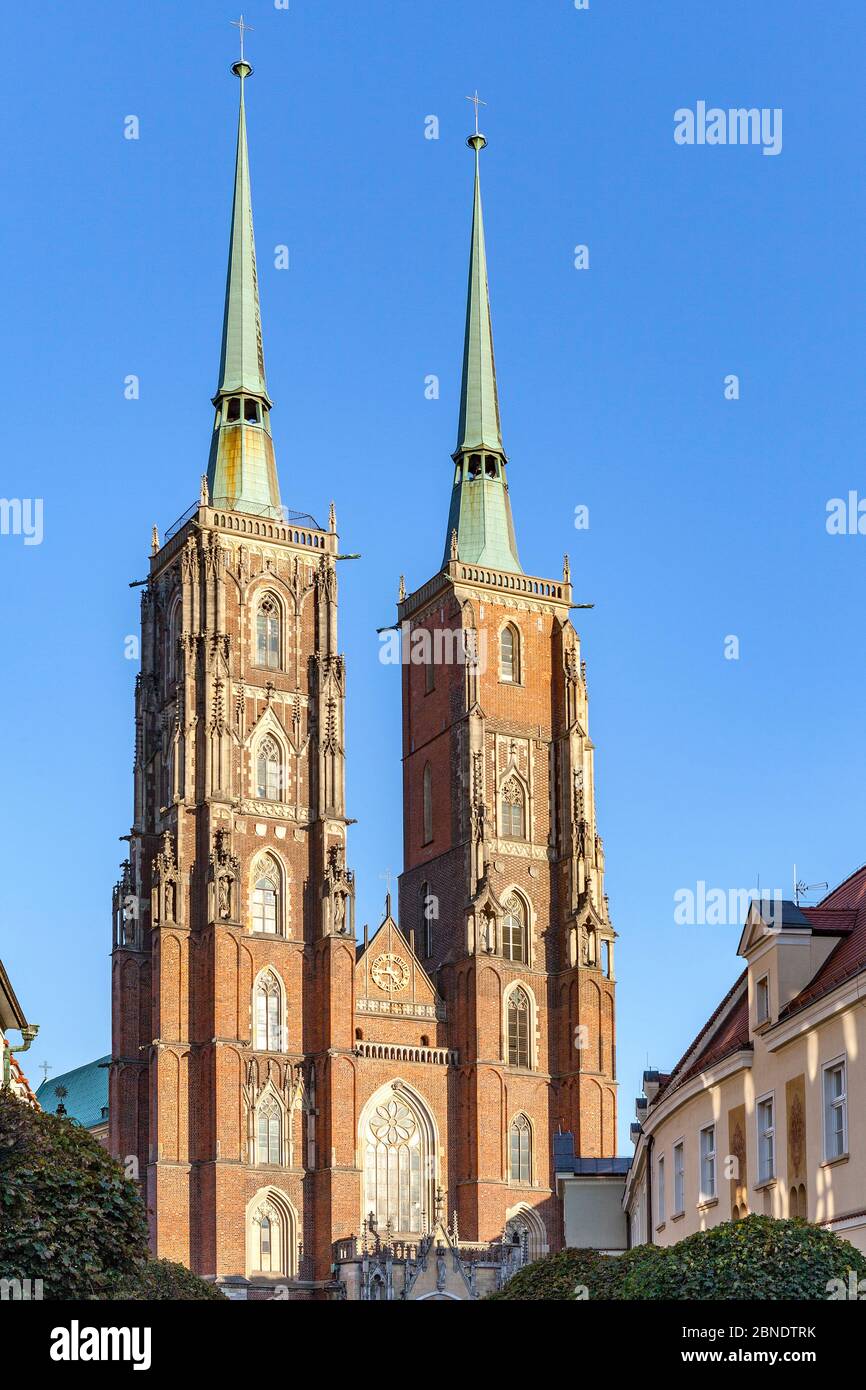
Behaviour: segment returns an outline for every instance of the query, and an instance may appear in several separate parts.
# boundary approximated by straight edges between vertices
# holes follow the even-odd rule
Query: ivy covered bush
[[[848,1282],[849,1271],[855,1271],[858,1280],[866,1277],[866,1256],[841,1237],[800,1219],[785,1220],[754,1215],[737,1222],[728,1222],[693,1235],[663,1251],[661,1260],[633,1263],[627,1271],[618,1296],[627,1299],[723,1300],[828,1300],[828,1285],[837,1278]]]
[[[184,1265],[163,1259],[148,1259],[137,1266],[133,1274],[120,1280],[110,1296],[121,1300],[152,1301],[156,1300],[189,1301],[226,1300],[220,1290],[191,1272]]]
[[[0,1279],[41,1280],[44,1299],[61,1300],[131,1297],[148,1299],[222,1297],[217,1291],[181,1267],[149,1259],[145,1213],[136,1187],[91,1134],[71,1120],[38,1111],[20,1101],[7,1089],[0,1089]]]
[[[579,1299],[700,1301],[705,1300],[828,1300],[832,1280],[842,1280],[847,1288],[851,1270],[858,1280],[866,1279],[866,1256],[846,1241],[828,1231],[801,1220],[781,1220],[763,1216],[751,1216],[739,1222],[729,1222],[695,1234],[670,1247],[642,1245],[620,1256],[605,1256],[593,1251],[570,1249],[535,1262],[517,1273],[501,1292],[490,1297],[499,1300],[574,1300]]]

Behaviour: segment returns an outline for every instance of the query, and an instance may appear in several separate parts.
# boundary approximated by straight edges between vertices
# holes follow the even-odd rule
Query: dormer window
[[[756,1022],[761,1025],[769,1020],[770,1013],[769,994],[769,979],[767,975],[757,981],[756,988]]]

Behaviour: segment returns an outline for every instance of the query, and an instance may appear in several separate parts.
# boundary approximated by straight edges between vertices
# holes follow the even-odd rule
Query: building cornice
[[[775,1052],[809,1032],[830,1018],[866,1000],[866,972],[865,970],[796,1012],[792,1017],[776,1023],[763,1034],[763,1041],[769,1052]]]

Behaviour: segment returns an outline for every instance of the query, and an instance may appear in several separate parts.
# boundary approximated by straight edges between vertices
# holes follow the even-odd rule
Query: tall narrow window
[[[393,1233],[418,1235],[426,1230],[430,1212],[432,1187],[435,1176],[435,1156],[429,1119],[407,1094],[397,1094],[388,1086],[375,1098],[362,1129],[364,1168],[364,1209],[368,1214],[372,1211],[381,1232],[389,1222]]]
[[[280,1269],[279,1245],[279,1225],[268,1216],[263,1214],[259,1221],[259,1256],[258,1267],[263,1272],[272,1272]]]
[[[522,902],[515,896],[511,896],[506,904],[506,912],[503,925],[503,952],[506,958],[519,963],[526,963],[527,958],[526,947],[526,916]]]
[[[758,980],[756,987],[756,1019],[759,1024],[765,1022],[769,1019],[769,981],[767,975]]]
[[[270,595],[265,595],[258,607],[256,618],[256,665],[272,669],[279,669],[281,665],[280,654],[280,612],[278,602]]]
[[[420,923],[420,939],[423,944],[423,952],[425,959],[433,955],[433,913],[434,901],[429,892],[429,883],[425,880],[421,885],[419,897]]]
[[[504,838],[525,839],[525,800],[522,786],[518,779],[512,775],[502,787],[500,809],[501,833]]]
[[[665,1223],[666,1217],[665,1161],[664,1156],[659,1156],[657,1163],[657,1221],[660,1225]]]
[[[846,1061],[838,1060],[826,1065],[823,1072],[824,1082],[824,1111],[825,1159],[830,1160],[844,1156],[848,1150],[848,1139]]]
[[[529,1047],[529,1030],[530,1008],[528,996],[522,988],[518,987],[512,991],[508,999],[507,1014],[507,1058],[510,1065],[518,1067],[528,1067],[530,1058]]]
[[[429,763],[425,765],[423,776],[423,843],[427,844],[433,840],[433,812],[432,789],[432,771]]]
[[[518,683],[520,679],[519,662],[519,636],[515,627],[509,623],[502,631],[500,638],[500,678],[503,682]]]
[[[270,971],[259,978],[256,987],[254,1006],[254,1045],[257,1050],[283,1051],[281,1008],[282,1000],[279,983]]]
[[[716,1161],[715,1126],[711,1125],[700,1130],[700,1196],[702,1201],[713,1200],[716,1196]]]
[[[516,1117],[510,1128],[510,1158],[511,1182],[529,1184],[532,1179],[532,1135],[530,1123],[526,1116],[522,1114]]]
[[[684,1145],[682,1141],[674,1146],[673,1153],[674,1175],[674,1215],[678,1215],[684,1212]]]
[[[281,1163],[282,1134],[282,1112],[278,1103],[272,1096],[267,1096],[258,1106],[258,1128],[257,1159],[259,1163],[277,1165]]]
[[[768,1182],[775,1177],[775,1148],[774,1097],[771,1095],[759,1100],[757,1107],[758,1150],[758,1183]]]
[[[272,1189],[267,1193],[260,1193],[251,1212],[251,1229],[248,1241],[248,1273],[254,1277],[258,1275],[290,1275],[296,1272],[297,1262],[297,1247],[296,1243],[297,1217],[284,1195]]]
[[[269,736],[264,738],[259,746],[257,758],[257,798],[275,801],[282,799],[282,767],[281,752],[275,740]]]
[[[278,869],[272,860],[266,858],[259,866],[252,896],[253,931],[261,933],[282,934],[281,908]]]

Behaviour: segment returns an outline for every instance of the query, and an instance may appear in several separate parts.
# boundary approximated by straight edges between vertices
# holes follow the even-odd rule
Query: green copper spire
[[[244,57],[231,68],[241,83],[233,202],[218,388],[212,402],[217,409],[208,470],[208,489],[213,505],[270,516],[281,516],[279,488],[269,422],[271,403],[267,390],[253,224],[244,97],[245,81],[254,70]]]
[[[487,143],[477,127],[478,98],[476,94],[476,132],[466,140],[475,155],[474,196],[463,367],[457,447],[453,456],[456,468],[446,541],[444,564],[452,557],[452,535],[456,532],[458,555],[465,562],[485,564],[505,571],[522,572],[518,557],[506,477],[506,456],[502,444],[490,308],[486,253],[480,186],[480,153]]]

